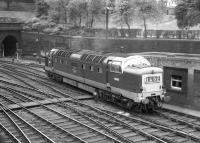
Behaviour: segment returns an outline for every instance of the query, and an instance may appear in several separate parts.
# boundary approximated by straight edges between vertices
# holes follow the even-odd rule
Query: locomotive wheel
[[[141,113],[142,111],[142,106],[140,105],[136,105],[134,109],[136,112]]]
[[[157,107],[160,108],[162,107],[162,102],[157,102]]]
[[[131,110],[133,106],[133,105],[132,101],[129,100],[126,104],[126,108],[129,110]]]
[[[142,112],[145,113],[148,111],[148,104],[147,106],[146,104],[142,106]]]

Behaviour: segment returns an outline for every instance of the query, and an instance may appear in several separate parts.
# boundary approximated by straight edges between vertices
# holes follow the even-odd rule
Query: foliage
[[[86,25],[87,26],[93,27],[93,23],[95,22],[95,18],[98,18],[101,14],[102,9],[103,11],[103,4],[102,0],[89,0],[88,3],[88,15]]]
[[[162,1],[152,0],[147,0],[149,1],[143,0],[135,0],[130,2],[135,12],[134,17],[135,15],[134,19],[139,22],[143,22],[144,30],[144,37],[148,36],[147,35],[146,30],[147,32],[147,21],[152,21],[156,22],[161,20],[165,14],[166,10],[166,6]]]
[[[48,14],[49,4],[48,6],[47,2],[44,1],[46,0],[36,0],[35,4],[36,6],[36,12],[37,12],[36,16],[39,17],[43,15],[47,16]]]
[[[125,23],[130,31],[130,24],[133,20],[134,11],[133,10],[129,3],[130,3],[130,0],[118,0],[116,1],[115,10],[115,17],[116,17],[115,19],[118,24],[119,22],[121,26],[121,30],[123,27],[123,23],[124,25]]]
[[[10,8],[10,4],[14,1],[12,0],[2,0],[6,2],[7,9],[9,10]]]
[[[85,15],[87,12],[87,0],[71,0],[69,3],[68,7],[69,11],[69,16],[71,20],[72,20],[74,25],[77,26],[81,27],[82,25],[82,20],[85,16]]]
[[[39,18],[33,18],[26,22],[23,27],[24,27],[24,30],[30,30],[40,32],[44,31],[46,28],[53,28],[57,25],[52,21],[50,20],[52,19],[48,19],[50,18],[46,16],[42,16]]]
[[[159,0],[161,1],[153,0],[36,0],[36,7],[37,15],[41,21],[41,16],[47,16],[47,24],[43,20],[40,22],[31,23],[35,26],[31,27],[33,28],[38,26],[45,31],[51,31],[51,25],[49,28],[49,23],[53,23],[58,25],[60,24],[66,29],[71,26],[77,27],[82,29],[84,27],[88,28],[92,28],[94,24],[97,20],[102,20],[105,24],[106,14],[106,9],[109,9],[108,14],[109,12],[109,20],[114,19],[115,24],[120,25],[122,29],[125,24],[129,30],[133,22],[143,23],[146,32],[147,26],[147,21],[157,21],[161,19],[166,9],[166,5],[165,4],[166,0]],[[57,26],[54,26],[55,32],[56,30],[61,28],[55,28]],[[47,25],[45,28],[45,24]]]
[[[186,0],[182,0],[182,2],[177,5],[175,9],[175,16],[177,20],[177,23],[178,27],[182,29],[192,27],[199,24],[200,22],[200,1]]]
[[[48,1],[49,6],[50,4],[49,14],[52,19],[53,20],[55,21],[53,22],[59,23],[63,23],[64,21],[65,25],[68,21],[68,5],[70,0],[51,0],[53,1]]]

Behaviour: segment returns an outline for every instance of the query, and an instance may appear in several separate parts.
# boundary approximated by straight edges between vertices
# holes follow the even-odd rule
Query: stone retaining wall
[[[58,47],[66,48],[81,49],[101,50],[111,52],[135,53],[142,52],[162,52],[183,53],[196,54],[200,54],[200,50],[199,45],[200,45],[200,41],[196,40],[174,40],[166,39],[168,40],[154,39],[132,39],[118,38],[114,39],[96,38],[88,38],[76,37],[62,36],[58,36],[42,34],[23,32],[22,31],[23,47],[24,51],[32,51],[45,50],[47,51],[53,48]],[[39,42],[35,42],[38,41],[35,39],[39,39]]]

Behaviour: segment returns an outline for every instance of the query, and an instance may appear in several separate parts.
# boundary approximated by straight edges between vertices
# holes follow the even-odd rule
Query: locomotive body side
[[[92,93],[100,98],[114,102],[121,105],[125,105],[128,109],[135,108],[141,108],[145,110],[151,109],[158,106],[163,99],[164,93],[162,87],[162,69],[154,67],[151,67],[149,62],[145,58],[138,56],[121,57],[111,56],[104,57],[98,55],[94,56],[90,54],[86,54],[83,52],[73,52],[67,56],[63,56],[57,51],[52,53],[46,61],[45,64],[45,70],[48,76],[52,78],[77,87],[85,90]]]

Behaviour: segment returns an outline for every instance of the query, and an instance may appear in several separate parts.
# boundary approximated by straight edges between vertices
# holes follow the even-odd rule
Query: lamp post
[[[35,41],[38,48],[38,52],[37,57],[39,64],[41,63],[40,58],[40,51],[39,42],[39,38],[37,37]]]
[[[108,22],[109,18],[109,7],[106,7],[106,40],[108,37],[108,26],[109,20]]]

